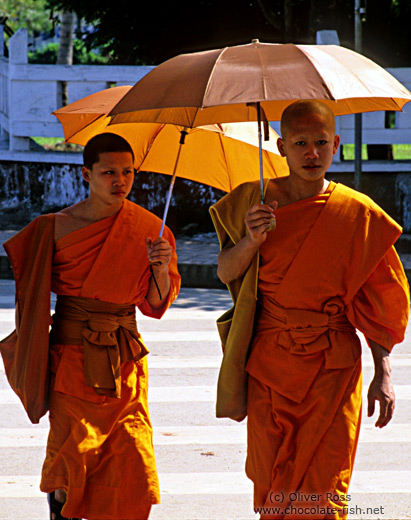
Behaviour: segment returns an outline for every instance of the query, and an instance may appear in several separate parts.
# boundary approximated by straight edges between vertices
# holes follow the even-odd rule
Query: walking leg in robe
[[[65,345],[52,347],[52,382],[55,390],[50,392],[50,431],[47,446],[46,460],[43,467],[41,487],[42,491],[49,492],[62,488],[68,495],[62,512],[66,517],[83,518],[90,520],[144,520],[148,518],[152,504],[159,502],[158,482],[152,437],[152,428],[149,416],[147,400],[147,361],[145,357],[139,362],[127,362],[122,364],[122,380],[121,399],[96,395],[92,388],[87,389],[84,377],[82,347]],[[60,364],[58,357],[63,354],[66,358],[64,364]]]
[[[361,397],[362,385],[361,364],[359,359],[354,367],[336,370],[322,370],[302,403],[293,402],[257,380],[250,375],[248,397],[248,448],[246,466],[247,475],[254,483],[254,508],[265,508],[260,519],[313,519],[312,510],[307,515],[301,508],[319,508],[320,514],[314,518],[333,519],[344,519],[347,515],[344,509],[357,446],[361,417]]]

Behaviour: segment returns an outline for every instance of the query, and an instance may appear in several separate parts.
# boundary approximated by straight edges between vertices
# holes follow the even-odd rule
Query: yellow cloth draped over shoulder
[[[169,270],[171,287],[165,306],[154,310],[145,297],[149,288],[150,273],[145,242],[146,237],[157,238],[162,220],[127,199],[118,213],[66,235],[54,245],[54,214],[39,217],[4,245],[12,264],[16,283],[16,331],[0,343],[0,348],[9,382],[21,400],[31,421],[35,423],[49,410],[50,430],[40,489],[47,493],[59,488],[66,491],[68,497],[61,513],[66,517],[86,518],[92,520],[117,520],[147,518],[152,504],[159,502],[159,491],[147,398],[147,349],[137,329],[135,317],[135,305],[146,315],[159,319],[177,296],[180,286],[174,237],[169,229],[165,228],[164,236],[174,248]],[[52,319],[50,314],[50,292],[57,294],[56,312]]]
[[[357,445],[361,414],[361,345],[355,329],[390,350],[404,338],[409,312],[409,287],[403,268],[393,246],[401,232],[400,227],[368,197],[342,185],[331,182],[326,193],[302,200],[276,210],[277,227],[267,237],[243,278],[228,285],[235,306],[218,320],[224,353],[218,381],[217,416],[242,420],[247,414],[248,444],[246,473],[254,483],[254,506],[262,509],[260,518],[346,518],[347,494]],[[210,209],[222,249],[235,245],[246,233],[245,214],[252,205],[259,203],[259,183],[246,183],[227,195]]]

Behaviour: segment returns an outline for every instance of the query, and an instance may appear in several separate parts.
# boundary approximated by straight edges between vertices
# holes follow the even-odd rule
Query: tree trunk
[[[272,26],[275,30],[279,32],[283,32],[283,24],[280,16],[276,12],[273,8],[276,2],[272,2],[269,0],[256,0],[265,18]]]
[[[287,43],[292,42],[293,31],[294,11],[294,0],[284,0],[284,42]]]
[[[328,0],[325,6],[322,0],[311,0],[311,6],[309,20],[309,25],[311,32],[311,37],[315,43],[316,33],[319,30],[338,30],[339,28],[340,0]]]
[[[306,43],[308,32],[308,26],[307,21],[309,17],[311,1],[303,0],[284,0],[284,43]]]
[[[63,11],[61,15],[60,29],[59,46],[57,60],[57,65],[72,65],[73,61],[73,44],[76,16],[73,12]],[[58,81],[57,98],[57,106],[59,108],[68,104],[68,86],[66,81]]]

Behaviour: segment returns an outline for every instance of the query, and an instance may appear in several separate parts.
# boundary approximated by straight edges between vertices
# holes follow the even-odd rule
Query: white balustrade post
[[[336,30],[320,30],[316,32],[316,44],[327,45],[340,45],[338,34]]]
[[[9,116],[10,141],[9,150],[28,151],[30,146],[30,141],[29,137],[22,137],[14,135],[13,130],[14,122],[20,120],[24,120],[24,117],[21,117],[20,111],[19,92],[14,87],[13,82],[13,78],[19,65],[28,65],[28,56],[27,52],[28,46],[28,34],[27,29],[23,28],[17,31],[9,40],[9,73],[8,84]]]
[[[0,23],[0,58],[4,58],[4,25]],[[4,129],[0,122],[0,141],[2,141],[6,140],[6,137]],[[2,99],[5,94],[0,90],[0,96]],[[0,101],[0,107],[3,107],[2,100],[1,98]]]
[[[2,24],[0,24],[0,57],[3,57],[4,55],[4,25]]]

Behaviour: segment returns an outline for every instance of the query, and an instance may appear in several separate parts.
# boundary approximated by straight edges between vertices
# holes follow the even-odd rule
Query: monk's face
[[[333,158],[337,151],[340,140],[339,136],[335,135],[334,122],[329,116],[322,114],[313,112],[294,118],[289,124],[283,138],[278,139],[278,147],[282,156],[287,158],[291,176],[297,176],[301,179],[307,181],[317,181],[324,177],[332,162]]]
[[[133,159],[131,153],[127,152],[108,152],[99,154],[99,161],[93,164],[91,169],[84,167],[82,169],[83,178],[90,184],[90,197],[99,199],[109,204],[124,200],[130,192],[134,179],[134,174]]]

